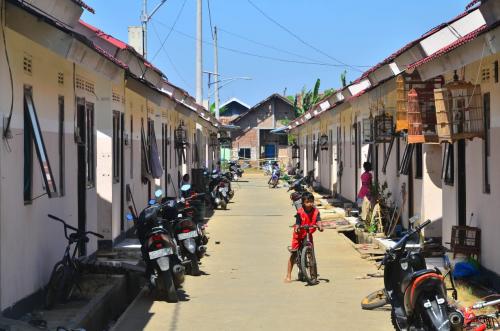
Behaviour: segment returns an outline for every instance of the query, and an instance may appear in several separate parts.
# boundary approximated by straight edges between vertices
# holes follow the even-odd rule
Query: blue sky
[[[255,55],[250,56],[225,49],[219,49],[219,72],[226,78],[246,76],[253,80],[237,80],[219,89],[221,102],[235,96],[248,104],[253,105],[273,93],[283,93],[286,88],[287,96],[299,92],[304,86],[311,88],[317,78],[321,78],[321,89],[340,87],[340,73],[346,68],[348,81],[356,79],[365,70],[377,63],[404,45],[437,25],[454,17],[463,11],[470,0],[430,0],[408,1],[395,0],[363,1],[315,0],[210,0],[212,25],[217,25],[219,32],[219,46]],[[171,82],[185,89],[194,96],[195,92],[195,56],[196,0],[168,0],[152,19],[149,29],[148,44],[149,59],[166,74]],[[87,4],[96,9],[96,14],[85,13],[82,19],[119,39],[127,41],[127,26],[139,24],[142,0],[86,0]],[[213,50],[208,11],[208,1],[204,0],[204,70],[213,71]],[[307,46],[266,18],[253,6],[251,2],[275,20],[314,48]],[[161,44],[171,29],[177,17],[177,22],[162,50]],[[338,63],[333,58],[347,64],[361,67],[337,67]],[[150,11],[160,0],[148,0]],[[204,94],[206,99],[208,91],[205,75]],[[321,63],[317,65],[290,62],[289,61]]]

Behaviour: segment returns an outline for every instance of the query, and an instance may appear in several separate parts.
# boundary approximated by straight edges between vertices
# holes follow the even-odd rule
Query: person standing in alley
[[[357,199],[357,204],[360,208],[361,207],[363,202],[364,197],[366,197],[370,200],[370,192],[372,184],[372,176],[371,172],[372,170],[372,166],[370,162],[364,162],[363,164],[364,172],[361,176],[361,187],[358,194]]]

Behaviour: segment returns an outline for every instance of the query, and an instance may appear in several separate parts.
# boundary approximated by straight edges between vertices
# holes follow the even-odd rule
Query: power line
[[[243,55],[279,62],[286,63],[290,63],[301,64],[322,66],[331,67],[347,67],[343,64],[335,64],[320,62],[308,61],[304,61],[274,57],[260,54],[243,51],[227,47],[221,46],[219,43],[218,48],[231,52]],[[197,38],[193,36],[177,30],[173,28],[173,31],[187,38],[197,40]],[[172,27],[158,21],[156,22],[161,25],[165,26],[169,28]],[[211,42],[203,41],[204,44],[211,45],[215,45]]]
[[[210,30],[211,32],[212,40],[214,40],[214,31],[212,23],[212,16],[211,11],[210,0],[207,0],[208,9],[209,17],[209,21],[211,30]]]
[[[266,48],[272,49],[276,51],[295,56],[304,59],[309,60],[307,61],[320,62],[318,60],[296,53],[270,45],[257,41],[251,39],[247,37],[229,31],[222,28],[218,27],[218,30],[235,37],[249,42]],[[365,67],[365,66],[357,66],[360,67]],[[367,66],[366,67],[370,67],[371,66]]]
[[[273,23],[288,33],[296,39],[305,45],[311,48],[321,54],[341,64],[346,67],[353,68],[351,69],[361,72],[363,71],[357,68],[358,67],[343,62],[331,56],[330,55],[311,44],[307,42],[299,36],[286,27],[275,20],[256,5],[251,1],[253,0],[247,0],[249,3],[251,5],[266,18]]]
[[[192,85],[189,83],[187,81],[180,73],[177,68],[174,62],[169,55],[162,45],[159,50],[163,50],[165,56],[166,56],[170,63],[172,67],[178,76],[188,87],[192,88]],[[155,34],[159,41],[161,41],[160,35],[159,34],[153,21],[152,24],[153,30],[155,33]]]
[[[186,4],[187,0],[184,0],[184,1],[176,17],[172,26],[172,27],[163,41],[162,43],[160,38],[161,45],[160,47],[154,55],[152,59],[151,58],[151,62],[154,60],[164,46],[170,36],[180,17]]]

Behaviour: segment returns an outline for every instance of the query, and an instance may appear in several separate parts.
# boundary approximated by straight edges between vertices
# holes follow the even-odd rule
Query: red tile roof
[[[74,2],[91,13],[94,14],[95,14],[95,12],[93,8],[87,5],[84,1],[80,0],[71,0]]]

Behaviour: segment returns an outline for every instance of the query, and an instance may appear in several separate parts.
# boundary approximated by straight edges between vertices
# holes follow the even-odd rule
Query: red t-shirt
[[[358,198],[362,199],[366,196],[368,196],[369,198],[371,183],[372,185],[372,174],[369,172],[364,172],[361,176],[361,185],[362,183],[360,190],[358,194]]]

